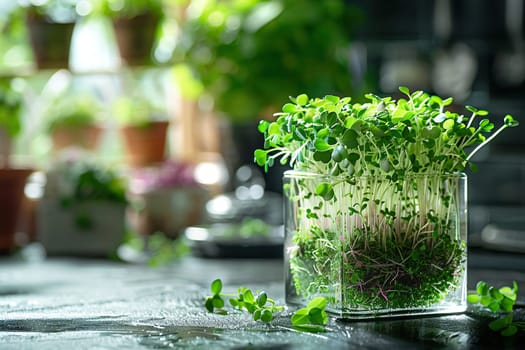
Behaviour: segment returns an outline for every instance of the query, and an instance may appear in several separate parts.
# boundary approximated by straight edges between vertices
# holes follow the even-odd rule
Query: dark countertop
[[[154,269],[146,266],[98,260],[55,258],[28,260],[5,258],[0,261],[0,349],[162,349],[175,348],[198,349],[342,349],[350,348],[379,349],[445,348],[460,349],[516,349],[525,344],[524,333],[510,338],[505,338],[487,328],[487,316],[472,309],[461,315],[361,322],[342,322],[331,318],[327,333],[314,334],[295,331],[289,323],[290,312],[284,312],[269,325],[252,321],[249,314],[233,311],[225,316],[207,313],[203,300],[208,293],[209,282],[220,277],[225,285],[222,291],[233,292],[240,286],[264,290],[280,304],[284,303],[282,260],[223,260],[188,257],[167,266]],[[469,288],[473,288],[478,279],[484,279],[496,285],[510,284],[515,279],[525,291],[525,255],[511,255],[472,251],[469,255]],[[525,309],[520,308],[516,313],[520,319],[525,319]]]

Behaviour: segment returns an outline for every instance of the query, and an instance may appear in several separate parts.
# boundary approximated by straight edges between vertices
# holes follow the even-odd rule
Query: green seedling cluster
[[[326,96],[322,98],[310,98],[304,94],[291,98],[273,122],[261,121],[259,131],[264,134],[265,146],[254,153],[255,162],[267,170],[277,161],[292,165],[294,172],[286,178],[284,192],[290,202],[292,225],[287,225],[287,234],[293,235],[287,251],[295,294],[304,301],[319,295],[326,296],[331,306],[349,311],[369,311],[417,308],[431,306],[449,297],[459,301],[462,297],[459,287],[463,282],[466,248],[466,235],[463,229],[466,175],[460,173],[468,167],[474,168],[471,159],[477,152],[505,129],[519,124],[512,116],[506,115],[498,129],[487,117],[488,111],[466,106],[467,115],[460,114],[451,108],[452,98],[443,99],[420,91],[410,92],[406,87],[400,87],[403,98],[397,99],[367,94],[365,103],[352,103],[350,97]]]
[[[493,330],[499,332],[503,336],[511,336],[517,333],[518,329],[525,330],[525,322],[518,322],[513,320],[513,309],[517,299],[518,285],[516,281],[513,282],[513,287],[505,286],[498,288],[491,286],[485,281],[479,281],[476,286],[476,291],[467,295],[467,302],[474,304],[480,304],[494,313],[505,313],[505,316],[492,321],[489,323],[489,327]]]
[[[389,97],[382,98],[371,93],[364,96],[371,102],[365,103],[351,103],[351,97],[328,96],[310,99],[305,93],[291,99],[292,103],[285,104],[274,122],[260,121],[259,129],[265,136],[265,149],[255,150],[255,162],[266,169],[272,166],[278,158],[282,164],[289,163],[294,169],[329,175],[358,176],[387,174],[394,178],[401,178],[411,174],[437,174],[452,173],[464,170],[474,154],[506,128],[519,125],[511,115],[506,115],[500,128],[493,132],[495,125],[487,118],[488,112],[471,106],[465,107],[472,115],[465,116],[446,109],[453,102],[452,98],[443,99],[437,96],[432,96],[422,91],[411,92],[405,87],[400,87],[400,92],[407,96],[396,101]],[[475,126],[475,119],[482,118]],[[323,193],[329,193],[328,187]]]
[[[275,314],[283,310],[285,307],[276,305],[273,299],[268,298],[267,293],[263,291],[258,291],[254,294],[251,289],[244,287],[240,287],[237,294],[222,294],[222,282],[219,278],[212,282],[210,288],[213,295],[206,297],[205,302],[206,309],[210,312],[214,312],[220,314],[227,314],[227,312],[224,308],[225,304],[223,297],[226,296],[230,297],[229,302],[231,306],[240,310],[245,310],[250,313],[255,321],[259,320],[267,323],[273,320]]]
[[[261,321],[267,323],[271,322],[275,318],[276,314],[284,310],[284,306],[276,305],[275,300],[268,297],[267,293],[263,291],[258,291],[254,294],[251,289],[244,287],[238,288],[237,294],[223,294],[222,289],[223,285],[221,279],[215,279],[210,286],[212,295],[205,297],[205,306],[208,312],[224,315],[228,313],[225,307],[225,302],[223,297],[229,297],[229,303],[234,308],[247,311],[253,316],[254,321]],[[306,307],[298,310],[292,315],[291,320],[292,325],[298,330],[310,332],[320,332],[325,330],[324,326],[328,323],[328,317],[325,310],[326,300],[322,297],[316,297]]]

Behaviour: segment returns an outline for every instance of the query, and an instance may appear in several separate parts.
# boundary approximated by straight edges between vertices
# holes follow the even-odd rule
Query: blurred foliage
[[[86,161],[80,161],[78,162],[68,162],[61,164],[56,170],[61,177],[61,202],[64,207],[69,207],[74,204],[88,201],[99,200],[109,201],[117,203],[127,204],[126,189],[126,180],[115,171],[97,164],[92,164]]]
[[[330,93],[350,94],[351,86],[348,57],[349,40],[360,13],[343,0],[226,0],[204,0],[191,2],[181,23],[180,37],[174,51],[174,62],[185,62],[204,86],[205,91],[213,97],[216,111],[223,113],[235,122],[250,121],[261,117],[261,112],[272,113],[289,98],[303,92],[311,96],[323,96]]]
[[[167,0],[87,0],[91,2],[93,13],[98,14],[102,14],[111,17],[132,17],[146,13],[155,13],[159,15],[163,14],[164,5]]]
[[[21,112],[23,104],[23,98],[21,92],[14,87],[14,80],[7,78],[0,78],[0,128],[4,129],[10,137],[15,137],[21,132]]]
[[[97,122],[97,116],[101,111],[102,108],[95,99],[88,95],[79,95],[77,96],[69,96],[57,100],[56,103],[51,104],[49,109],[45,112],[49,116],[48,133],[61,127],[79,127],[92,125]]]

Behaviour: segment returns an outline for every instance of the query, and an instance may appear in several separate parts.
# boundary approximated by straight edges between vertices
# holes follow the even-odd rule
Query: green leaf
[[[278,123],[274,122],[270,123],[267,130],[268,134],[268,136],[280,135],[281,133],[281,127]]]
[[[455,125],[455,121],[452,119],[448,119],[444,121],[442,125],[445,130],[448,130],[453,129],[454,125]]]
[[[262,307],[266,304],[267,300],[267,294],[265,292],[261,292],[258,296],[256,301],[259,306]]]
[[[332,152],[331,157],[335,162],[340,162],[347,157],[347,152],[345,147],[341,145],[339,145],[335,147]]]
[[[410,92],[408,88],[404,86],[400,86],[399,89],[400,92],[410,97]]]
[[[211,292],[215,295],[219,295],[222,290],[222,283],[221,279],[215,279],[211,284]]]
[[[207,297],[205,300],[205,306],[209,313],[214,311],[213,298],[214,297]]]
[[[273,313],[268,309],[263,309],[262,313],[261,314],[261,320],[264,322],[270,322],[273,318]]]
[[[346,130],[341,139],[341,143],[350,149],[356,148],[358,145],[358,136],[357,132],[351,129],[347,130]]]
[[[489,290],[489,286],[488,283],[483,281],[479,281],[476,286],[476,290],[479,295],[487,295]]]
[[[504,297],[502,293],[496,288],[494,287],[490,287],[489,289],[489,293],[493,299],[494,298],[497,301],[499,301],[503,299]]]
[[[313,156],[314,160],[324,162],[322,163],[326,163],[330,162],[332,152],[328,151],[323,152],[317,151],[313,153]]]
[[[316,189],[315,193],[320,196],[324,198],[325,200],[329,200],[333,198],[334,196],[334,192],[331,184],[327,183],[320,183],[316,188]]]
[[[464,107],[466,108],[466,109],[471,112],[475,114],[477,113],[478,109],[472,106],[468,105]]]
[[[500,307],[503,311],[507,312],[511,312],[513,309],[515,302],[515,300],[513,300],[505,296],[503,300],[501,301],[500,302]]]
[[[324,128],[320,130],[317,134],[317,138],[322,138],[320,139],[327,137],[329,132],[329,129],[328,128]]]
[[[267,130],[270,123],[269,122],[265,120],[261,120],[258,125],[258,130],[260,133],[264,133]]]
[[[345,124],[344,122],[345,128],[350,129],[360,120],[352,116],[348,116],[345,120]]]
[[[338,96],[330,95],[326,95],[325,98],[325,100],[332,102],[334,104],[335,104],[339,103],[340,99],[340,97]]]
[[[267,156],[268,152],[264,150],[258,149],[254,151],[254,159],[258,166],[264,166],[267,162]]]
[[[487,307],[493,312],[498,312],[500,310],[500,306],[498,301],[494,300],[487,305]]]
[[[323,297],[316,297],[310,301],[307,305],[307,308],[315,308],[324,309],[326,306],[326,299]]]
[[[469,294],[467,297],[467,302],[471,303],[472,304],[476,304],[480,302],[481,298],[478,294]]]
[[[297,325],[308,324],[309,322],[309,310],[306,308],[301,308],[294,313],[291,318],[291,322],[293,325]]]
[[[515,127],[519,125],[519,122],[512,117],[511,115],[507,114],[504,118],[504,124],[508,127]]]
[[[314,142],[314,147],[319,151],[327,151],[331,149],[331,146],[323,139],[315,139]]]
[[[444,100],[443,99],[443,104],[444,106],[448,106],[452,104],[453,103],[453,99],[454,98],[450,97],[448,98]]]
[[[434,103],[439,105],[439,106],[443,105],[443,99],[442,101],[441,97],[437,96],[431,96],[430,101]]]
[[[481,296],[480,304],[486,307],[488,307],[491,302],[492,302],[492,297],[491,299],[490,295],[485,295]]]
[[[216,308],[223,308],[224,306],[224,300],[218,295],[214,295],[212,298],[213,307]]]
[[[298,105],[303,106],[307,104],[308,102],[308,96],[306,94],[302,94],[298,96],[297,95],[296,101]]]
[[[323,309],[317,308],[311,308],[308,313],[309,319],[311,324],[324,325],[326,324],[327,318],[324,317],[323,313],[325,313]]]
[[[255,301],[255,299],[251,290],[249,289],[245,289],[242,294],[243,296],[243,300],[250,303],[254,303]]]
[[[294,114],[297,110],[297,106],[295,104],[289,103],[285,103],[287,104],[283,105],[282,111],[286,113]]]

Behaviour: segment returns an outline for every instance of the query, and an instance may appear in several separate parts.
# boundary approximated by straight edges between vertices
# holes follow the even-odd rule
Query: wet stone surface
[[[208,293],[209,283],[216,278],[222,278],[225,292],[234,292],[240,286],[264,290],[280,304],[284,304],[282,260],[219,260],[199,259],[190,257],[165,267],[156,268],[105,261],[57,258],[31,262],[4,258],[0,262],[0,349],[251,349],[331,349],[362,348],[367,349],[468,348],[491,349],[498,348],[519,349],[525,342],[524,335],[504,338],[487,328],[487,314],[472,309],[461,315],[360,322],[347,322],[331,319],[326,332],[318,334],[299,332],[293,329],[289,321],[290,311],[284,312],[269,325],[252,321],[249,314],[233,311],[225,316],[208,313],[204,307],[204,298]],[[494,283],[508,284],[513,278],[525,287],[525,272],[483,269],[479,263],[469,279],[469,286],[481,277]],[[525,319],[524,309],[518,309],[516,318]],[[525,256],[520,260],[525,268]]]

